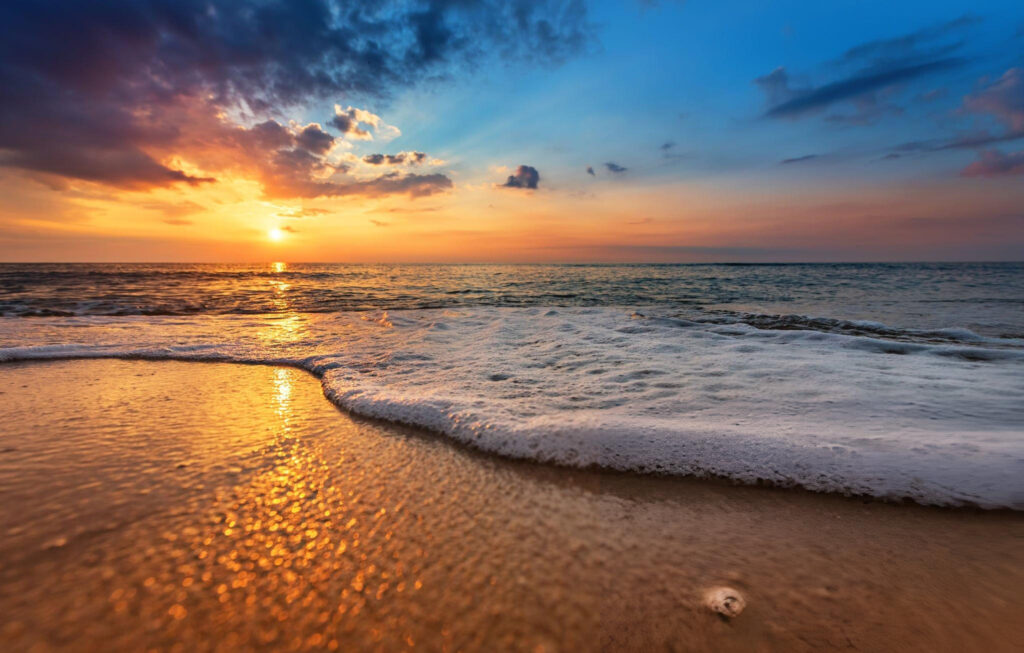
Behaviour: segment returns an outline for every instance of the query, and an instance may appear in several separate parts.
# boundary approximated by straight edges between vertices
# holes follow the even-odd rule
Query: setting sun
[[[274,242],[278,242],[284,239],[285,235],[284,231],[278,228],[273,228],[267,231],[267,236],[269,240]]]

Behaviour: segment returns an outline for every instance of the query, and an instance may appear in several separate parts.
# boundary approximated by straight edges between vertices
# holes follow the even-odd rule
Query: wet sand
[[[504,650],[841,650],[1018,651],[1024,648],[1024,514],[940,509],[696,480],[565,469],[494,458],[421,432],[350,417],[328,403],[314,378],[296,369],[223,364],[100,360],[1,365],[0,375],[0,636],[6,650]],[[747,609],[729,621],[704,605],[705,591],[724,584],[744,594]]]

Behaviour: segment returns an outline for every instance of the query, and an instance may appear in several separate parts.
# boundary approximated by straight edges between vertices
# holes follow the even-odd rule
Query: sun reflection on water
[[[283,417],[283,428],[288,429],[288,419],[291,415],[292,381],[291,375],[296,371],[283,368],[276,368],[273,381],[275,389],[274,397],[276,405],[276,410],[279,416]]]

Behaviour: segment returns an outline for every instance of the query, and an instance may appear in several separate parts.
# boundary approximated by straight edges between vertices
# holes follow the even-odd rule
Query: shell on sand
[[[705,605],[714,612],[726,618],[732,618],[737,616],[743,611],[746,606],[746,601],[742,594],[733,588],[725,587],[716,587],[709,590],[705,593]]]

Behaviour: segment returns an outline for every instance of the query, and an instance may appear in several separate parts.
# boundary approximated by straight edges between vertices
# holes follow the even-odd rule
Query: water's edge
[[[596,470],[649,477],[685,477],[721,482],[728,484],[786,489],[901,504],[909,503],[940,509],[1024,512],[1024,504],[1003,505],[961,497],[950,496],[940,499],[929,494],[873,491],[865,487],[829,487],[803,482],[794,477],[738,476],[698,465],[682,474],[670,472],[664,469],[602,464],[581,460],[573,462],[511,450],[494,450],[474,441],[416,421],[381,415],[378,411],[364,409],[345,401],[344,394],[327,385],[327,373],[335,368],[330,365],[317,365],[315,361],[290,359],[267,360],[221,355],[185,355],[173,353],[136,353],[84,352],[76,345],[76,351],[61,352],[46,348],[20,348],[28,350],[14,355],[8,349],[0,359],[0,371],[5,364],[84,360],[130,360],[156,362],[172,361],[190,363],[209,363],[289,367],[308,373],[320,382],[324,397],[343,412],[383,423],[402,425],[432,436],[438,436],[450,444],[501,458],[559,467]]]

